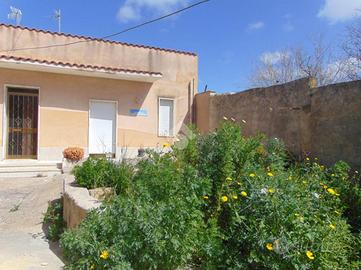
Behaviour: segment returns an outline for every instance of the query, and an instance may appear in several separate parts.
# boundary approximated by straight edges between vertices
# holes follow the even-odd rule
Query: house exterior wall
[[[113,67],[127,68],[137,70],[160,72],[164,75],[160,80],[152,83],[68,75],[0,68],[0,108],[1,114],[0,125],[3,130],[0,136],[2,148],[0,157],[5,157],[5,143],[4,106],[5,90],[7,85],[32,87],[39,88],[39,143],[38,160],[61,160],[64,148],[71,146],[78,146],[88,150],[89,106],[89,100],[110,100],[118,102],[117,127],[117,157],[124,156],[133,156],[140,147],[156,147],[166,142],[172,142],[174,138],[164,138],[158,136],[158,97],[174,98],[175,112],[175,134],[177,134],[183,124],[187,124],[191,119],[189,113],[197,87],[198,75],[198,58],[193,55],[140,47],[136,47],[99,41],[93,41],[66,47],[59,47],[52,49],[31,50],[8,52],[9,55],[45,60]],[[29,47],[48,44],[71,42],[80,39],[54,34],[50,34],[0,25],[0,51],[9,48]],[[132,116],[128,113],[130,109],[146,109],[149,116]]]

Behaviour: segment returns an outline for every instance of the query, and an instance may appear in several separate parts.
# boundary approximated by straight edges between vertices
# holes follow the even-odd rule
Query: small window
[[[159,136],[169,137],[173,136],[174,122],[173,116],[174,114],[174,101],[171,99],[160,98],[159,101],[159,109],[158,130]]]

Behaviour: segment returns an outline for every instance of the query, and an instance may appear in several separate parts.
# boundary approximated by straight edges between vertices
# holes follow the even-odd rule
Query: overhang
[[[64,62],[60,62],[27,58],[12,56],[0,55],[0,68],[44,72],[69,75],[80,76],[94,77],[112,79],[133,81],[146,82],[154,82],[162,78],[162,74],[159,72],[155,72],[136,70],[120,68],[80,64]]]

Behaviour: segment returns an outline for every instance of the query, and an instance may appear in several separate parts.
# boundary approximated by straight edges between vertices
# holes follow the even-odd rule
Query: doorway
[[[114,158],[116,151],[116,130],[117,108],[117,103],[114,101],[106,101],[90,100],[89,125],[89,154],[92,156],[101,156],[105,155]]]
[[[37,89],[26,89],[22,88],[8,87],[7,90],[7,132],[6,159],[37,159],[38,137],[38,110],[39,94]]]

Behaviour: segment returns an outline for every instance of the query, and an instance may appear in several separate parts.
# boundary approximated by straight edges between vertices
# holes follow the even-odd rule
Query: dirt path
[[[42,178],[24,178],[0,179],[0,270],[27,270],[48,269],[55,270],[62,269],[63,263],[58,255],[60,252],[55,245],[47,242],[42,229],[42,222],[43,214],[46,210],[48,201],[59,198],[62,188],[62,181],[60,176],[56,177]]]

